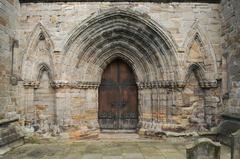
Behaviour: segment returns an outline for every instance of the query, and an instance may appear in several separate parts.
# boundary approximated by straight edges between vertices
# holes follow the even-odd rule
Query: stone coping
[[[0,126],[8,124],[14,122],[19,121],[19,118],[15,117],[16,118],[8,119],[1,119],[0,122]]]
[[[186,149],[191,149],[198,146],[199,144],[204,143],[208,143],[213,145],[217,147],[221,147],[221,144],[219,142],[215,142],[210,139],[206,138],[199,138],[199,139],[195,141],[195,142],[190,144],[186,146]]]
[[[232,120],[230,119],[240,121],[240,114],[234,114],[224,113],[220,115],[225,119]]]

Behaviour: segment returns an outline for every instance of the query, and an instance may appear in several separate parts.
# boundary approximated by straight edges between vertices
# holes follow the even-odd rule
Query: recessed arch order
[[[162,80],[178,80],[178,72],[177,70],[178,66],[176,45],[167,31],[152,20],[144,15],[134,11],[129,11],[117,9],[112,9],[114,10],[107,11],[94,15],[87,19],[73,30],[64,47],[63,68],[62,66],[61,76],[63,80],[75,80],[100,82],[102,73],[107,64],[117,58],[121,58],[131,65],[135,73],[137,82],[148,82]]]

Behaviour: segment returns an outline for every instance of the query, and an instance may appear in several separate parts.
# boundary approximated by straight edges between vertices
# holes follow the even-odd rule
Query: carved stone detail
[[[217,86],[217,81],[216,80],[214,81],[200,81],[199,83],[201,88],[216,88]]]
[[[23,84],[24,87],[27,88],[38,88],[40,84],[40,82],[38,81],[24,81]]]
[[[63,81],[53,81],[51,84],[52,87],[57,89],[58,88],[69,88],[84,89],[97,89],[100,84],[99,82],[81,82],[77,81],[73,82]]]
[[[161,80],[163,81],[158,81],[144,82],[140,82],[138,83],[138,87],[139,89],[154,88],[184,88],[186,86],[187,82],[183,81],[175,81],[165,80]],[[200,81],[199,83],[201,88],[216,88],[217,86],[217,82],[215,81]]]

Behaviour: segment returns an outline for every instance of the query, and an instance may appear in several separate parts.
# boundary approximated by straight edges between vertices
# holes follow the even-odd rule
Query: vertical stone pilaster
[[[226,99],[224,104],[226,105],[225,107],[224,113],[231,115],[233,114],[239,116],[240,113],[235,111],[240,108],[240,61],[240,42],[239,38],[240,32],[240,1],[238,0],[222,0],[220,4],[221,4],[221,19],[222,25],[221,32],[222,38],[221,36],[222,42],[223,55],[224,65],[223,70],[225,77],[223,81],[223,86],[224,84],[223,90],[224,92],[223,97]]]
[[[67,88],[60,88],[56,89],[56,112],[57,120],[57,124],[63,126],[67,126],[71,124],[70,118],[71,120],[70,111],[71,109],[69,103],[70,102],[69,95],[69,89]]]
[[[34,88],[32,87],[27,87],[29,88],[25,88],[24,91],[24,98],[25,104],[24,102],[25,107],[24,109],[25,119],[27,122],[28,124],[28,122],[32,124],[34,124],[31,122],[34,122],[36,113],[35,112],[34,105],[33,100],[34,102]]]
[[[85,121],[86,125],[89,130],[94,130],[94,131],[99,129],[98,116],[98,89],[93,89],[89,88],[85,90],[81,90],[81,91],[85,91],[85,100],[86,100],[83,106],[81,107],[85,107],[82,109],[85,109],[85,119],[81,119]]]
[[[142,100],[140,109],[141,119],[144,121],[151,121],[152,117],[151,106],[152,102],[151,104],[151,90],[149,89],[143,89],[138,92],[140,94],[141,100],[141,102]]]
[[[18,27],[19,2],[17,1],[13,3],[10,1],[5,0],[1,0],[0,11],[1,9],[0,16],[0,111],[0,115],[2,119],[4,116],[5,111],[11,111],[13,110],[15,106],[12,100],[16,96],[10,91],[13,89],[11,84],[10,81],[12,76],[12,72],[11,68],[12,64],[12,59],[13,43],[12,39],[16,39],[18,38],[16,33],[18,33],[16,31]]]
[[[139,117],[139,121],[141,128],[140,132],[141,131],[146,129],[150,129],[151,126],[153,121],[153,101],[150,99],[153,99],[153,95],[154,97],[152,90],[148,88],[141,88],[143,89],[139,89],[138,92],[139,100],[138,98],[139,104],[138,102]]]
[[[216,125],[217,119],[218,108],[219,98],[216,96],[214,96],[214,89],[205,89],[204,92],[205,90],[204,103],[204,109],[205,121],[208,127],[211,127]]]

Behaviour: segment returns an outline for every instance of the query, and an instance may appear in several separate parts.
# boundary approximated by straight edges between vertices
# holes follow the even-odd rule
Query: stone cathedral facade
[[[34,1],[0,0],[0,110],[2,118],[14,116],[18,116],[23,125],[38,126],[40,130],[51,131],[52,127],[57,127],[62,131],[73,129],[90,132],[98,132],[106,129],[121,130],[133,129],[135,131],[143,130],[184,132],[205,131],[217,125],[221,120],[221,114],[230,114],[239,115],[240,101],[240,69],[239,28],[240,6],[238,0],[223,1],[210,1],[196,2],[192,1],[182,2],[175,1],[171,2],[151,2],[147,1],[141,2],[135,1],[129,2],[73,1],[69,2],[53,1]],[[137,109],[127,109],[132,106]]]

